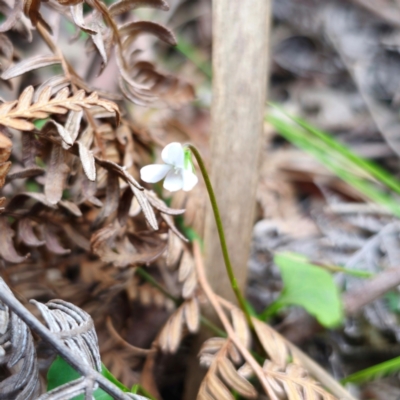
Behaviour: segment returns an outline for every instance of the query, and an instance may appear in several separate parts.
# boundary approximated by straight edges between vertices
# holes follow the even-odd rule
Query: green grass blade
[[[351,383],[360,384],[382,378],[383,377],[394,374],[400,371],[400,356],[390,360],[376,365],[372,367],[362,370],[350,375],[340,381],[342,384]]]
[[[395,216],[400,217],[400,207],[398,199],[394,195],[400,192],[400,182],[396,179],[387,171],[372,162],[359,157],[346,147],[324,132],[320,131],[298,118],[288,117],[285,113],[281,116],[275,115],[269,115],[267,119],[281,135],[294,144],[312,155],[318,160],[327,168],[358,191],[365,197],[389,210]]]

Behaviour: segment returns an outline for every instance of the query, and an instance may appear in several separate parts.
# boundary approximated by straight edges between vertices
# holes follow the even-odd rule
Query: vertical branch
[[[254,215],[260,150],[262,146],[263,118],[267,87],[268,50],[271,0],[250,0],[246,3],[227,0],[214,0],[213,5],[213,90],[211,147],[212,151],[211,181],[221,208],[221,218],[225,228],[227,245],[231,253],[234,273],[237,278],[240,291],[244,290],[247,277],[247,266]],[[234,299],[223,265],[223,258],[210,208],[206,218],[205,237],[206,263],[207,277],[219,294],[231,301]]]

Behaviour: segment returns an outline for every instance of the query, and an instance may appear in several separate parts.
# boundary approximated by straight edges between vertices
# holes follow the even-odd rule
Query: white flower
[[[163,150],[161,154],[161,157],[165,164],[152,164],[141,168],[140,173],[142,180],[148,183],[155,183],[166,177],[163,184],[164,188],[172,192],[182,189],[185,191],[191,191],[198,181],[197,177],[193,171],[194,169],[191,160],[191,154],[189,149],[184,149],[180,143],[174,142],[167,145]]]

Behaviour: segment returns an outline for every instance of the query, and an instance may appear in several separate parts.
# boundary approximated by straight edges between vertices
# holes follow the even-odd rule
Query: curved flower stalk
[[[166,190],[173,191],[181,190],[189,191],[197,184],[198,179],[194,173],[194,168],[192,163],[191,156],[193,154],[197,161],[205,183],[208,192],[216,223],[223,255],[227,272],[231,285],[241,309],[246,318],[250,328],[254,331],[254,326],[251,317],[247,308],[245,299],[239,288],[231,263],[227,246],[223,227],[218,206],[210,180],[202,158],[197,148],[192,145],[183,148],[180,143],[174,142],[166,146],[163,150],[161,156],[166,165],[154,164],[143,167],[140,172],[142,180],[149,183],[154,183],[159,181],[166,177],[163,185]]]
[[[198,180],[197,176],[194,173],[194,167],[191,158],[191,153],[189,149],[176,142],[174,142],[167,145],[163,150],[161,154],[161,157],[165,164],[153,164],[143,167],[140,172],[141,178],[144,181],[148,183],[155,183],[165,178],[163,186],[166,189],[172,192],[180,190],[189,191],[197,184]]]

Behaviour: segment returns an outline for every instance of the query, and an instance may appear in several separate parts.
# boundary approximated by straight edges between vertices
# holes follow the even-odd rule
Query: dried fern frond
[[[153,305],[160,308],[163,308],[169,311],[173,311],[175,308],[175,303],[171,299],[167,297],[156,288],[148,283],[144,283],[139,285],[139,280],[135,277],[129,281],[129,282],[126,286],[126,290],[128,297],[130,301],[137,301],[144,306],[149,306]]]
[[[97,93],[93,93],[87,96],[83,90],[71,95],[68,88],[63,88],[51,99],[51,87],[44,88],[37,100],[33,103],[34,90],[32,86],[28,86],[22,93],[17,101],[7,102],[0,105],[0,124],[5,126],[24,131],[29,131],[35,129],[34,125],[30,120],[47,118],[52,114],[65,114],[69,111],[79,112],[83,109],[87,109],[96,106],[100,106],[110,112],[115,113],[117,120],[119,119],[119,112],[117,106],[113,103],[107,100],[99,99]]]
[[[263,368],[267,380],[276,395],[280,397],[284,396],[290,400],[294,399],[315,400],[337,400],[336,397],[329,393],[310,377],[306,370],[297,365],[293,364],[288,365],[285,370],[268,360],[264,362]]]
[[[195,333],[198,331],[200,320],[200,311],[197,298],[194,297],[188,300],[187,300],[171,315],[158,336],[157,343],[161,349],[163,351],[167,353],[175,353],[177,350],[184,334],[184,329],[186,326],[190,333]]]
[[[34,349],[33,344],[25,334],[23,326],[29,331],[27,325],[39,335],[42,339],[50,344],[70,365],[80,373],[83,377],[59,387],[39,397],[40,400],[64,400],[84,393],[86,399],[94,399],[93,392],[99,386],[116,399],[125,400],[132,398],[138,400],[145,400],[145,398],[134,394],[129,396],[99,373],[101,369],[101,363],[98,349],[97,338],[91,317],[81,309],[67,302],[60,300],[54,300],[45,305],[34,302],[39,308],[51,330],[44,326],[15,298],[4,281],[0,277],[0,311],[7,310],[6,306],[15,313],[16,323],[18,320],[17,313],[21,320],[22,326],[18,326],[15,331],[9,332],[4,328],[10,324],[10,318],[0,312],[0,329],[4,334],[0,333],[0,348],[4,350],[4,344],[11,340],[12,348],[18,348],[17,352],[9,357],[4,357],[0,353],[0,363],[4,360],[11,365],[20,360],[29,345]],[[31,394],[38,384],[38,373],[33,373],[27,362],[36,362],[36,356],[29,354],[21,368],[24,384],[20,383],[18,376],[8,378],[0,383],[0,390],[11,382],[13,390],[21,389],[25,383],[29,385],[23,389],[23,397],[4,397],[4,400],[12,398],[20,400],[32,398]],[[0,398],[2,398],[4,391],[0,391]],[[27,372],[31,372],[29,376],[25,376]],[[15,386],[17,380],[18,386]]]
[[[229,339],[219,338],[211,338],[204,343],[200,351],[200,361],[202,365],[210,367],[201,385],[197,398],[199,400],[209,400],[213,399],[218,400],[233,400],[234,398],[229,390],[234,390],[244,397],[251,399],[256,398],[258,394],[257,390],[235,366],[237,360],[229,356],[237,351],[232,352],[233,343]]]
[[[32,400],[36,398],[40,389],[38,368],[35,347],[31,333],[27,326],[15,313],[11,312],[7,306],[0,301],[0,366],[7,369],[10,374],[10,376],[0,381],[0,400],[7,400],[11,399],[20,400]],[[11,292],[8,293],[12,296]]]
[[[101,363],[97,338],[92,319],[86,312],[70,303],[62,300],[53,300],[45,304],[40,303],[31,299],[31,303],[35,304],[39,309],[51,332],[56,333],[70,349],[74,350],[82,359],[82,361],[87,363],[101,373]]]
[[[6,178],[8,172],[11,167],[11,162],[7,161],[11,155],[12,143],[10,139],[1,133],[0,134],[0,188],[4,185]]]

